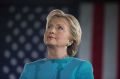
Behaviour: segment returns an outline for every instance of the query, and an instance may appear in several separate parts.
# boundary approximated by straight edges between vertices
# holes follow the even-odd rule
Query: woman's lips
[[[54,39],[56,38],[52,36],[48,36],[48,39]]]

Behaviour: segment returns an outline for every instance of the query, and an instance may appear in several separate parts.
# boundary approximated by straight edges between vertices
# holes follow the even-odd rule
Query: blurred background
[[[46,17],[49,12],[54,9],[60,9],[67,13],[73,14],[79,21],[83,32],[81,44],[80,44],[78,53],[76,57],[87,60],[91,61],[91,62],[93,66],[95,79],[120,79],[120,2],[116,0],[0,0],[0,79],[19,79],[21,73],[25,63],[27,63],[45,57],[47,52],[46,47],[43,42],[43,36],[45,28],[46,21]]]

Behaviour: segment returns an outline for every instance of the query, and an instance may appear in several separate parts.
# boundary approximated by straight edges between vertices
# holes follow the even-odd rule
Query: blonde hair
[[[78,46],[80,44],[81,38],[82,33],[80,25],[78,21],[73,15],[64,13],[62,10],[56,9],[54,10],[53,10],[48,14],[47,18],[47,22],[46,26],[47,26],[49,21],[54,17],[61,17],[66,19],[70,25],[70,32],[72,37],[72,41],[73,43],[67,47],[67,52],[69,56],[75,56],[77,52]]]

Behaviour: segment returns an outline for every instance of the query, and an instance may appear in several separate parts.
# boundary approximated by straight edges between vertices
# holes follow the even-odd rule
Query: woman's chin
[[[47,46],[55,46],[57,44],[51,43],[46,43]]]

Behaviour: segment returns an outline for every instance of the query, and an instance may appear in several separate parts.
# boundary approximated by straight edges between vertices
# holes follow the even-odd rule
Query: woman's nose
[[[55,32],[55,28],[50,28],[52,29],[48,32],[54,34]]]

